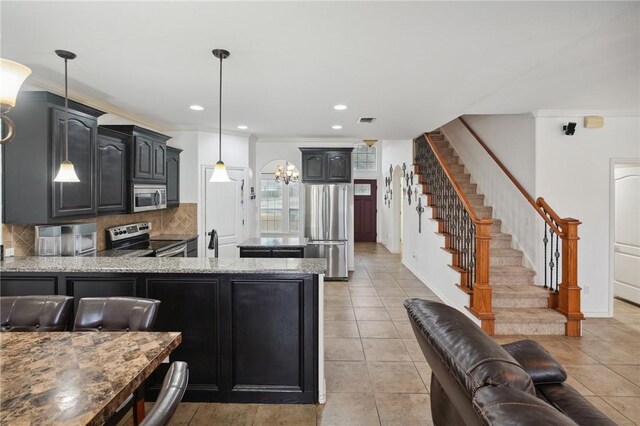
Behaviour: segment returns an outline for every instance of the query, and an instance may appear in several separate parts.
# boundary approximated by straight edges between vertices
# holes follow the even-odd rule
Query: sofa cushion
[[[478,389],[474,396],[473,403],[474,408],[485,425],[514,426],[538,426],[543,424],[547,426],[576,426],[575,422],[558,410],[530,393],[502,386],[485,386]]]
[[[592,426],[611,426],[616,424],[594,406],[572,387],[566,384],[548,384],[536,386],[537,391],[548,402],[569,417],[579,425]]]
[[[453,308],[438,302],[418,299],[408,299],[404,303],[421,347],[429,363],[441,362],[445,369],[432,365],[434,374],[443,376],[438,379],[445,386],[445,371],[452,375],[470,399],[478,388],[488,385],[500,385],[520,390],[535,396],[535,390],[531,378],[511,355],[462,313]]]
[[[560,364],[543,346],[536,342],[531,340],[522,340],[515,342],[502,345],[505,350],[515,358],[518,362],[531,377],[535,385],[542,384],[557,383],[561,383],[565,381],[567,377],[566,372]]]

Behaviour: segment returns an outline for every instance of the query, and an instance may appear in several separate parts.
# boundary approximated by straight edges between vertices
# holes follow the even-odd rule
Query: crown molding
[[[285,143],[337,143],[350,144],[352,145],[362,141],[362,138],[342,138],[328,137],[324,138],[320,137],[311,138],[305,137],[257,137],[256,142],[259,143],[274,143],[278,142]]]
[[[532,115],[536,118],[553,117],[578,117],[589,116],[620,117],[640,117],[640,110],[636,109],[617,109],[611,110],[603,109],[599,110],[592,109],[588,110],[538,110],[532,111]]]
[[[137,114],[127,111],[107,102],[102,101],[73,90],[69,90],[69,98],[73,100],[87,105],[105,112],[109,114],[113,114],[135,122],[151,129],[163,132],[173,130],[170,127]],[[30,80],[30,84],[34,86],[64,97],[64,86],[45,80],[33,77]]]

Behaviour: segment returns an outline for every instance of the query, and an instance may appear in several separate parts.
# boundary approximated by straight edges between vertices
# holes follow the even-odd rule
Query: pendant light
[[[60,164],[59,170],[53,182],[61,182],[65,183],[76,182],[80,182],[79,178],[78,178],[73,165],[68,158],[68,91],[67,62],[76,58],[76,54],[63,50],[56,50],[55,53],[65,61],[65,112],[64,131],[65,153],[64,159]]]
[[[222,61],[231,55],[229,51],[222,49],[214,49],[212,52],[214,56],[220,60],[219,83],[219,156],[219,160],[216,164],[212,175],[209,181],[218,183],[225,182],[231,182],[227,172],[225,164],[222,160],[221,151],[222,129]]]
[[[7,128],[4,132],[5,136],[0,140],[0,144],[5,144],[12,140],[15,135],[15,126],[12,120],[6,114],[16,103],[16,99],[21,86],[27,77],[31,74],[31,70],[27,67],[16,62],[0,58],[0,118],[3,124]]]

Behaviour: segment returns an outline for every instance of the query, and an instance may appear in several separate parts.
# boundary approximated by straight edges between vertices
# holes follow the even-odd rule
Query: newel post
[[[584,318],[581,308],[581,289],[578,285],[578,227],[582,222],[572,218],[564,218],[561,225],[564,235],[562,239],[562,281],[559,286],[558,305],[557,310],[567,317],[566,331],[565,335],[576,337],[581,335],[581,322]]]
[[[475,256],[475,279],[471,301],[470,311],[480,319],[482,328],[488,335],[494,335],[494,329],[495,317],[492,310],[492,289],[489,281],[490,269],[490,241],[491,225],[494,221],[490,219],[480,219],[475,222],[476,231],[475,236],[476,247]]]

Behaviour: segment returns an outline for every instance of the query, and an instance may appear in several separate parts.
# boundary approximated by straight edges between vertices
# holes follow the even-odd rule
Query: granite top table
[[[116,257],[32,257],[9,257],[0,263],[0,273],[13,272],[61,272],[72,273],[76,272],[85,273],[157,273],[212,274],[216,273],[249,274],[289,274],[293,273],[314,274],[324,274],[326,270],[326,259],[258,258],[221,258],[127,257],[126,260]]]
[[[0,424],[61,424],[68,425],[103,424],[180,343],[182,334],[175,332],[13,332],[0,333],[0,387],[2,394],[0,405]]]
[[[242,248],[303,248],[307,246],[308,238],[278,237],[268,238],[262,237],[264,238],[253,238],[246,240],[236,246]]]

